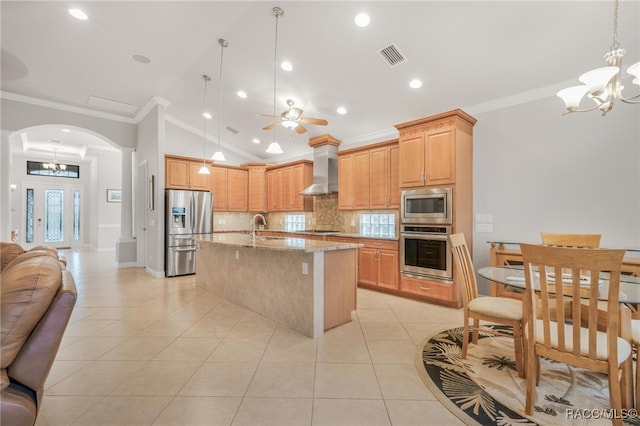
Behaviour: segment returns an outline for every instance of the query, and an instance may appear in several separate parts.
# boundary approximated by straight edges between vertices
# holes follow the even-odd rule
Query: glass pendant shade
[[[281,154],[284,152],[283,151],[280,146],[277,142],[272,142],[267,149],[266,152],[270,154]]]
[[[211,173],[209,169],[206,165],[203,164],[200,168],[198,172],[198,174],[206,175],[210,175]]]
[[[222,152],[222,151],[219,150],[215,152],[212,157],[212,160],[219,162],[224,162],[227,160]]]
[[[280,124],[286,128],[293,129],[297,127],[299,123],[297,121],[291,120],[285,120]]]
[[[577,108],[579,105],[581,100],[584,96],[589,90],[589,87],[583,85],[579,86],[575,86],[564,89],[557,92],[557,96],[561,98],[565,103],[566,108]]]
[[[611,79],[619,72],[619,68],[611,66],[609,67],[604,67],[589,71],[583,74],[579,77],[579,81],[588,86],[590,93],[596,96],[603,92]]]
[[[640,62],[638,62],[628,67],[627,72],[628,73],[636,77],[633,81],[634,84],[640,85]]]

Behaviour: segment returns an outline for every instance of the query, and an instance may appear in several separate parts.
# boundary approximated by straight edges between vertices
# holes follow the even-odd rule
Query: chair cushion
[[[0,360],[1,368],[5,369],[12,363],[37,324],[49,307],[61,284],[61,269],[57,260],[51,256],[35,252],[28,252],[17,257],[0,274],[1,287],[0,291],[1,303],[1,345]]]
[[[608,360],[607,335],[605,332],[598,331],[596,335],[596,356],[598,360]],[[631,344],[622,338],[617,337],[618,347],[618,364],[624,362],[631,354]],[[572,327],[569,323],[564,325],[565,333],[565,347],[567,352],[573,352]],[[581,342],[582,346],[580,350],[581,355],[588,356],[588,329],[583,327],[581,330]],[[550,331],[551,347],[558,348],[557,322],[550,322]],[[536,343],[544,343],[543,321],[538,319],[536,322]]]
[[[470,312],[475,312],[479,314],[487,315],[512,320],[522,320],[523,313],[522,302],[517,299],[498,297],[479,297],[472,300],[468,303],[468,308]]]

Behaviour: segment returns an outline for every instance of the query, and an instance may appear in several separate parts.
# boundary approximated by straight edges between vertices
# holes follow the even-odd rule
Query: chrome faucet
[[[259,216],[261,218],[265,226],[266,224],[266,220],[264,216],[261,214],[259,213],[254,215],[251,222],[252,226],[252,241],[254,246],[255,244],[256,239],[255,230],[255,226],[256,220]]]

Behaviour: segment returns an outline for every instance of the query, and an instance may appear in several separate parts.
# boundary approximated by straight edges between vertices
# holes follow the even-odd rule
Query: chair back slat
[[[587,248],[598,248],[600,244],[601,234],[577,234],[553,233],[541,232],[542,244],[547,245],[566,247]]]
[[[532,321],[527,326],[530,334],[536,342],[536,320],[542,321],[542,343],[545,348],[572,354],[575,358],[586,357],[595,360],[598,350],[597,334],[599,323],[599,307],[601,277],[603,272],[609,272],[609,285],[607,297],[607,319],[605,327],[608,334],[608,356],[617,357],[617,337],[619,333],[618,315],[619,311],[619,280],[624,250],[614,249],[587,249],[526,244],[522,243],[521,247],[525,270],[526,289],[529,300],[537,296],[540,309],[535,310],[530,303],[526,308]],[[549,303],[549,299],[569,301],[570,308],[565,308],[565,303]],[[565,329],[566,324],[572,333],[566,337]],[[581,353],[581,348],[586,348],[587,354]]]
[[[451,243],[454,262],[458,273],[462,279],[462,288],[463,304],[466,306],[468,302],[478,297],[477,283],[472,261],[463,233],[450,234],[449,237]]]

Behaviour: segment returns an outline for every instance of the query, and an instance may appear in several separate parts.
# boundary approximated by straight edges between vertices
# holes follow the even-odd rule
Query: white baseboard
[[[116,263],[116,265],[118,269],[127,268],[133,268],[138,267],[137,262],[124,262],[120,263]]]
[[[147,273],[148,273],[154,277],[157,278],[164,278],[165,274],[164,271],[156,271],[148,267],[145,268],[145,269]]]

